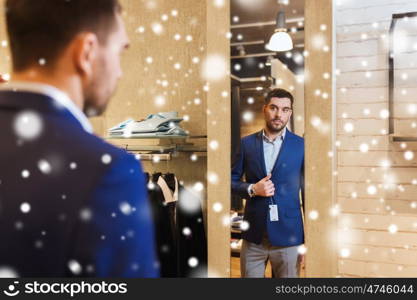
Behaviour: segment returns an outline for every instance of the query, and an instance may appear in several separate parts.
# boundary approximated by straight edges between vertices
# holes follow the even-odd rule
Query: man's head
[[[283,89],[277,89],[272,90],[268,93],[265,99],[265,103],[263,107],[264,116],[267,128],[273,133],[278,133],[286,127],[291,117],[294,99],[291,93]]]
[[[13,62],[13,73],[23,73],[29,70],[51,76],[63,77],[62,81],[77,83],[80,95],[84,104],[84,111],[99,114],[104,111],[122,73],[120,65],[120,54],[128,45],[128,40],[120,13],[121,7],[117,0],[6,0],[6,20]]]

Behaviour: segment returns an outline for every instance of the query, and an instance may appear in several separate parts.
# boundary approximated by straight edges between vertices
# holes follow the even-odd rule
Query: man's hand
[[[305,254],[299,254],[298,257],[298,263],[299,273],[302,273],[300,274],[298,275],[300,276],[304,275],[305,277]]]
[[[274,195],[275,189],[273,182],[270,180],[271,176],[271,174],[269,174],[264,178],[260,180],[260,181],[253,185],[253,189],[255,193],[256,196],[268,197],[272,197]]]

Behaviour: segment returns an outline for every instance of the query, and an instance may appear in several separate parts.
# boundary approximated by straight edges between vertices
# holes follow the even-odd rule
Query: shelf
[[[417,137],[410,137],[404,136],[392,135],[391,133],[390,138],[390,140],[393,142],[417,142]]]
[[[124,149],[128,151],[135,152],[157,152],[162,154],[166,153],[179,152],[207,152],[207,148],[205,147],[196,146],[192,145],[124,145]]]
[[[106,139],[110,141],[113,144],[130,152],[137,154],[144,154],[148,155],[147,158],[153,158],[154,156],[163,155],[169,154],[169,157],[163,157],[163,160],[171,160],[171,158],[176,157],[175,153],[183,152],[194,153],[203,153],[199,155],[206,155],[207,151],[206,145],[196,145],[193,143],[187,142],[187,139],[206,139],[207,136],[200,135],[202,136],[171,136],[149,137],[132,137],[128,138],[118,137],[107,137]],[[159,144],[153,145],[141,145],[136,142],[135,141],[139,140],[155,140],[159,141]]]
[[[174,145],[124,145],[124,149],[128,151],[137,152],[144,152],[142,151],[149,152],[158,152],[162,154],[164,153],[176,151],[176,146]]]
[[[113,140],[115,139],[124,140],[128,140],[147,139],[194,139],[207,138],[207,136],[187,136],[175,135],[172,135],[168,136],[162,136],[144,137],[136,136],[132,137],[114,136],[109,136],[104,139],[109,139]]]

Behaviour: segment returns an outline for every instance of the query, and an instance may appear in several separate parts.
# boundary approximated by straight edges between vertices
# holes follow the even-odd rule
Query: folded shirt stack
[[[179,124],[183,119],[178,117],[178,112],[160,112],[162,113],[152,114],[148,116],[142,121],[134,121],[133,119],[129,119],[113,127],[108,130],[110,136],[115,137],[150,137],[173,136],[188,136],[184,129],[181,128]]]
[[[241,230],[241,226],[243,221],[243,216],[232,216],[231,219],[231,225],[232,229],[239,230]]]

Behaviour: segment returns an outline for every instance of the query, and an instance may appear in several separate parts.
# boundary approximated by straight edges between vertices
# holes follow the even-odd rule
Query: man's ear
[[[94,69],[94,64],[95,60],[98,55],[99,45],[98,39],[96,35],[92,33],[82,33],[75,38],[73,42],[74,44],[73,59],[75,67],[78,72],[83,78],[90,79],[92,76]]]

